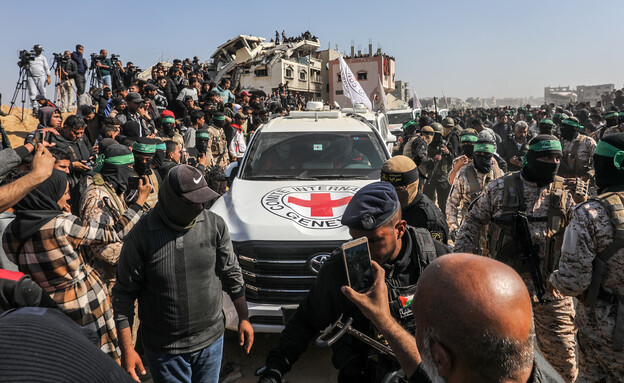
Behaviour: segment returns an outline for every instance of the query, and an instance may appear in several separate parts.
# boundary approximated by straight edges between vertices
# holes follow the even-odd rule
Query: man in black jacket
[[[242,273],[232,246],[226,224],[221,217],[204,209],[204,204],[220,196],[209,188],[202,174],[190,165],[180,165],[170,171],[159,192],[159,202],[151,212],[138,223],[126,238],[120,256],[117,273],[117,282],[113,289],[113,305],[122,353],[122,365],[135,380],[139,381],[135,368],[145,375],[142,363],[132,344],[131,331],[135,302],[138,298],[138,309],[141,322],[144,348],[156,382],[188,380],[218,382],[223,347],[224,321],[222,306],[222,289],[231,297],[239,318],[239,339],[248,354],[253,342],[253,330],[249,321]]]
[[[498,149],[498,153],[508,164],[508,171],[517,171],[521,169],[524,156],[528,150],[528,143],[530,139],[528,136],[528,125],[525,121],[520,121],[515,124],[513,134],[511,136],[504,138],[502,143]]]
[[[423,269],[438,256],[449,252],[449,248],[437,241],[432,240],[427,230],[408,226],[401,216],[399,199],[393,186],[386,182],[375,182],[360,189],[348,204],[341,221],[348,229],[353,238],[368,237],[371,258],[386,270],[386,281],[391,298],[390,307],[393,315],[406,330],[414,332],[414,323],[408,299],[412,295]],[[371,336],[375,336],[370,322],[341,292],[342,286],[348,285],[342,251],[339,247],[334,251],[329,259],[324,263],[312,288],[284,329],[276,347],[269,352],[260,382],[265,383],[281,382],[281,378],[293,365],[319,331],[335,321],[341,315],[353,318],[352,327]],[[334,353],[331,361],[339,371],[338,383],[358,383],[379,382],[385,374],[399,368],[397,362],[380,355],[376,355],[377,362],[373,363],[369,356],[372,351],[370,347],[349,335],[345,335],[332,346]]]
[[[449,229],[444,215],[440,209],[423,193],[419,192],[420,176],[418,169],[414,161],[407,156],[399,155],[391,158],[382,166],[381,175],[381,180],[389,182],[394,186],[400,201],[402,212],[402,219],[406,221],[408,225],[427,229],[431,234],[433,238],[446,244],[448,240]]]
[[[71,59],[75,62],[77,67],[77,71],[74,79],[77,90],[77,95],[85,94],[85,87],[86,81],[85,74],[88,69],[88,65],[86,60],[83,56],[84,52],[84,47],[81,45],[76,45],[76,51],[71,54]]]

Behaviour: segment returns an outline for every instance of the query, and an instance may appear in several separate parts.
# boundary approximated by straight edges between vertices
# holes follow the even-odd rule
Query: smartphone
[[[36,143],[41,143],[45,141],[49,143],[51,142],[51,132],[45,132],[42,130],[35,130],[33,141]]]
[[[372,285],[374,280],[368,241],[366,237],[362,237],[357,239],[344,243],[342,247],[346,271],[347,271],[347,279],[350,287],[359,292],[367,291]]]
[[[189,157],[187,161],[187,164],[194,167],[197,165],[197,159],[194,157]]]
[[[129,177],[128,182],[128,189],[131,190],[138,190],[139,184],[140,186],[140,181],[141,177]]]

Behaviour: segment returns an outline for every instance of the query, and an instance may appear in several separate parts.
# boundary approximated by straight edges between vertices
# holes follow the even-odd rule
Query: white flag
[[[422,106],[418,97],[416,93],[415,89],[413,89],[413,109],[420,108],[422,109]]]
[[[388,103],[388,102],[383,86],[380,76],[378,76],[378,81],[379,79],[378,85],[378,89],[380,105],[379,105],[382,112],[385,113],[390,109]]]
[[[342,57],[343,56],[339,56],[340,69],[341,75],[342,84],[344,95],[350,99],[353,105],[361,103],[367,106],[369,110],[372,110],[372,105],[370,100],[366,94],[362,87],[356,79],[348,66]]]

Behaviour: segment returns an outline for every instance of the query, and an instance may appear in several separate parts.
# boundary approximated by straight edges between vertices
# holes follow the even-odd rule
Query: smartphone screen
[[[373,280],[373,274],[370,255],[367,238],[363,237],[343,244],[342,247],[344,257],[348,280],[350,287],[359,292],[365,291],[372,286]]]
[[[133,190],[138,190],[139,184],[141,178],[139,177],[129,177],[128,182],[128,189]]]

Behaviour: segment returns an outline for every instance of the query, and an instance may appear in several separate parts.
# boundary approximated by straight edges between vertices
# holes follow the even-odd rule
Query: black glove
[[[259,383],[281,383],[282,374],[277,370],[275,369],[270,369],[272,370],[267,370],[262,373],[258,382]]]

